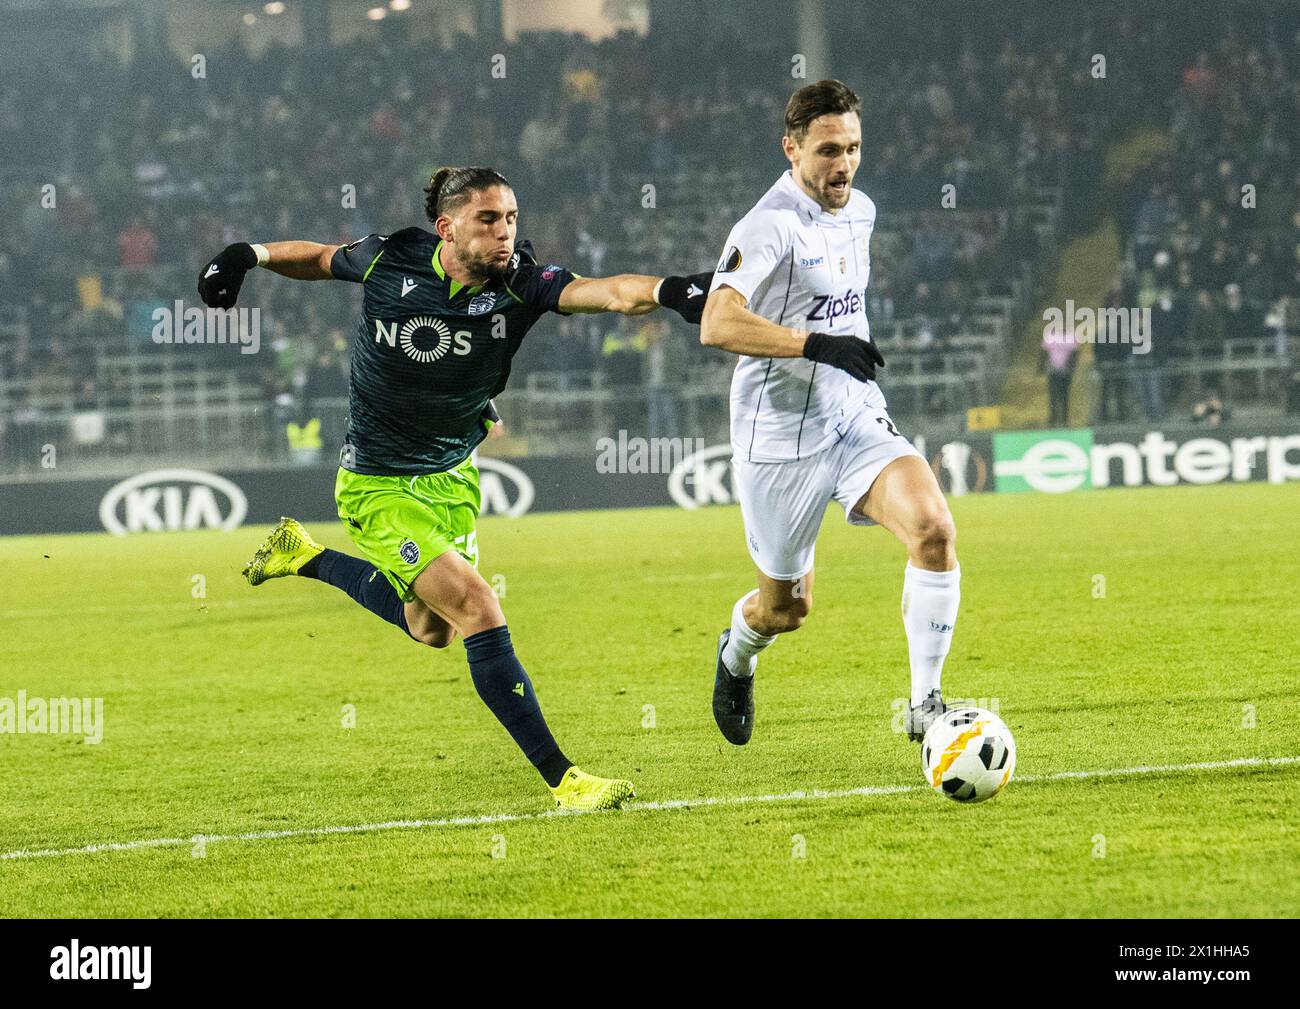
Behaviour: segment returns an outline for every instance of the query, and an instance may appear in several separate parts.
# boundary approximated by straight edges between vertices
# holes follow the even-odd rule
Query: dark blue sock
[[[367,561],[327,548],[323,552],[302,566],[298,573],[303,576],[312,577],[340,588],[359,604],[409,634],[403,602],[386,577]]]
[[[516,657],[507,627],[505,625],[468,636],[464,640],[472,680],[480,697],[510,734],[527,758],[542,774],[548,785],[555,787],[572,764],[562,754],[546,724],[529,677]]]

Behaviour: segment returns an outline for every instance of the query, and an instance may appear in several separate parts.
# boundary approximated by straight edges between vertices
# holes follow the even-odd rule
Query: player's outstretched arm
[[[621,274],[603,278],[578,277],[565,286],[559,297],[558,309],[566,313],[582,313],[615,312],[627,315],[646,314],[660,307],[654,295],[661,278],[647,275]]]
[[[806,358],[840,368],[861,381],[875,378],[875,369],[885,364],[876,344],[851,336],[822,334],[778,325],[749,310],[745,296],[734,288],[723,285],[709,295],[701,319],[700,343],[736,354],[764,358]]]
[[[312,280],[334,279],[330,263],[341,246],[320,244],[308,241],[285,241],[266,244],[268,260],[259,264],[270,271],[293,279]]]
[[[330,279],[333,275],[330,268],[331,259],[340,246],[303,241],[287,241],[258,245],[247,243],[236,243],[228,246],[206,264],[201,272],[198,285],[201,300],[209,307],[226,309],[234,307],[246,273],[259,265],[288,278],[308,280]]]
[[[646,314],[661,306],[671,309],[693,324],[699,323],[712,273],[701,273],[688,276],[655,277],[627,274],[603,278],[576,278],[565,286],[559,297],[558,308],[566,313],[583,313],[607,311],[630,315]]]

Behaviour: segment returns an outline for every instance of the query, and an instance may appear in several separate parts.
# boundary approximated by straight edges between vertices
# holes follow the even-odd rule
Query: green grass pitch
[[[265,529],[116,539],[105,535],[0,539],[0,695],[103,697],[105,738],[96,746],[66,735],[0,734],[0,853],[175,838],[153,847],[0,859],[0,916],[1293,916],[1300,912],[1300,763],[1044,780],[1055,773],[1300,755],[1295,487],[1247,486],[964,497],[954,501],[964,598],[944,681],[945,696],[995,699],[1018,743],[1017,779],[991,803],[962,807],[922,787],[889,793],[682,804],[592,815],[548,816],[549,795],[474,693],[459,642],[445,652],[419,647],[327,585],[290,578],[250,590],[237,573]],[[755,739],[742,749],[723,742],[709,712],[716,636],[752,577],[736,508],[543,515],[481,523],[482,573],[499,580],[514,640],[561,746],[587,770],[633,777],[641,804],[922,784],[917,747],[890,729],[909,680],[899,604],[904,553],[884,531],[849,528],[834,510],[823,525],[812,619],[760,659]],[[193,843],[190,838],[501,814],[501,821]],[[337,523],[313,527],[327,545],[351,547]]]

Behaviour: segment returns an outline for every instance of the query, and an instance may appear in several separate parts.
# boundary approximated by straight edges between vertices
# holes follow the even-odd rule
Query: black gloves
[[[688,322],[699,325],[713,276],[712,271],[687,276],[670,276],[664,278],[659,287],[658,300],[661,306],[674,310]]]
[[[865,341],[853,336],[830,335],[821,333],[808,333],[801,356],[811,360],[828,364],[843,370],[859,381],[875,380],[877,367],[884,367],[884,359],[874,342]]]
[[[229,309],[235,305],[245,274],[257,266],[257,255],[250,243],[237,243],[228,246],[205,266],[199,278],[198,288],[201,299],[205,305],[212,308]]]

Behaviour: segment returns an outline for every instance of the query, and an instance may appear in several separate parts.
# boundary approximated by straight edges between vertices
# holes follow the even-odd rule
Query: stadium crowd
[[[586,274],[699,270],[714,262],[727,229],[785,167],[776,146],[787,87],[778,75],[790,57],[750,38],[683,55],[679,37],[622,35],[597,43],[564,34],[523,35],[514,43],[463,37],[439,60],[395,34],[312,52],[274,47],[256,58],[239,49],[207,54],[206,78],[195,80],[186,61],[140,55],[125,65],[107,58],[50,65],[38,94],[0,68],[0,207],[12,230],[0,263],[0,305],[0,380],[8,381],[10,411],[45,378],[72,380],[76,408],[129,406],[132,390],[124,371],[90,365],[124,354],[175,354],[190,350],[152,345],[152,311],[179,298],[191,303],[197,264],[231,240],[301,238],[334,243],[422,221],[422,184],[438,164],[491,163],[513,180],[522,207],[521,230],[545,257]],[[864,161],[856,182],[881,208],[869,295],[872,326],[913,319],[918,352],[940,354],[969,321],[977,298],[1042,281],[1046,249],[1025,208],[1055,198],[1067,213],[1083,214],[1100,177],[1105,141],[1141,118],[1170,126],[1175,146],[1136,182],[1120,298],[1177,314],[1164,353],[1209,352],[1228,338],[1269,332],[1278,305],[1294,312],[1300,237],[1295,159],[1300,80],[1294,63],[1300,36],[1265,48],[1233,36],[1187,65],[1155,41],[1168,26],[1132,13],[1118,26],[1081,11],[1068,34],[1009,22],[983,25],[968,37],[918,27],[912,50],[839,42],[834,66],[863,98]],[[306,285],[267,275],[252,279],[244,300],[262,308],[262,353],[205,358],[261,386],[269,402],[342,395],[355,293],[345,285]],[[547,370],[572,380],[658,389],[661,423],[671,391],[697,369],[730,367],[679,330],[603,318],[556,320],[525,340],[515,374]],[[1257,186],[1258,210],[1237,212],[1243,180]],[[948,183],[955,185],[956,212],[935,209]],[[1094,77],[1090,54],[1105,51],[1106,78]],[[497,53],[505,54],[504,77],[490,72]]]
[[[1123,420],[1136,413],[1150,421],[1163,417],[1168,403],[1222,396],[1231,376],[1212,367],[1187,369],[1177,365],[1275,357],[1290,360],[1297,348],[1288,347],[1287,334],[1300,324],[1300,70],[1300,34],[1247,38],[1232,23],[1213,51],[1201,51],[1186,68],[1172,104],[1169,149],[1134,179],[1127,202],[1130,209],[1124,256],[1110,303],[1151,310],[1151,352],[1134,359],[1128,348],[1113,344],[1097,346],[1102,385],[1098,416],[1104,420]]]

